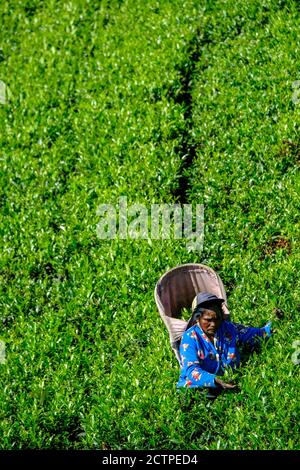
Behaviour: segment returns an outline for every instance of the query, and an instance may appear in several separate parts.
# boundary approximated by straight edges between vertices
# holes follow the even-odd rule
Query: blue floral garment
[[[271,336],[271,322],[262,328],[247,327],[227,321],[223,321],[218,330],[214,339],[214,343],[210,342],[208,338],[201,328],[198,323],[191,327],[183,334],[180,346],[181,368],[180,377],[176,387],[218,387],[214,382],[215,377],[224,373],[225,368],[229,367],[234,368],[238,366],[240,362],[240,357],[238,349],[238,345],[246,344],[254,347],[261,337],[262,338]]]

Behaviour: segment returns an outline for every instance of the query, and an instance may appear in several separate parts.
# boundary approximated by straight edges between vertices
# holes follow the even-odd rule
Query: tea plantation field
[[[167,449],[171,450],[258,449],[299,449],[300,241],[300,51],[299,38],[300,8],[297,0],[161,0],[67,1],[3,0],[0,5],[0,312],[0,449]],[[224,282],[232,319],[248,325],[262,326],[271,319],[276,330],[272,338],[235,373],[241,389],[236,393],[224,393],[213,402],[198,394],[188,394],[183,401],[176,388],[180,368],[170,347],[168,333],[158,314],[153,295],[156,280],[168,269],[189,262],[205,263],[217,271]],[[202,250],[187,250],[186,239],[122,236],[116,223],[116,235],[109,239],[100,238],[101,218],[99,206],[106,204],[118,209],[121,201],[142,206],[150,212],[152,204],[204,205],[204,241]],[[284,313],[280,321],[275,313],[279,308]]]

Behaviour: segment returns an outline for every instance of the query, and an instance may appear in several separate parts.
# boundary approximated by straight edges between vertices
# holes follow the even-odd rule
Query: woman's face
[[[211,308],[207,308],[203,314],[200,317],[198,321],[200,326],[205,334],[210,338],[213,338],[215,335],[222,322],[222,318],[221,313],[218,309],[218,307],[213,307]]]

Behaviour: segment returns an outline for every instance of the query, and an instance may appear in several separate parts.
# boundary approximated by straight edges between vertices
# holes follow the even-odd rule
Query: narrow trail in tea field
[[[204,50],[211,46],[218,46],[218,42],[213,39],[213,30],[209,24],[203,26],[199,25],[194,36],[190,41],[187,47],[186,60],[178,66],[180,78],[181,90],[176,96],[171,88],[168,95],[173,98],[174,102],[184,107],[185,128],[181,133],[180,144],[177,150],[181,158],[182,162],[178,174],[178,187],[173,191],[173,195],[180,204],[188,203],[189,197],[188,195],[190,174],[191,169],[196,156],[199,145],[195,139],[193,130],[194,126],[193,117],[193,90],[198,77],[199,71],[205,70],[208,66],[204,60],[199,68],[199,63]],[[236,25],[229,33],[225,32],[222,36],[222,41],[230,37],[235,37],[239,35],[241,31],[240,25]]]
[[[173,195],[179,203],[183,204],[188,202],[188,197],[187,193],[189,185],[189,181],[188,170],[192,165],[196,152],[196,144],[192,137],[193,122],[192,117],[192,99],[193,79],[196,65],[199,60],[201,52],[202,41],[200,41],[200,34],[197,30],[197,34],[193,37],[188,46],[187,56],[185,61],[179,68],[181,87],[181,93],[173,100],[184,107],[185,129],[181,136],[181,144],[177,151],[181,156],[182,161],[179,172],[178,179],[178,186]]]

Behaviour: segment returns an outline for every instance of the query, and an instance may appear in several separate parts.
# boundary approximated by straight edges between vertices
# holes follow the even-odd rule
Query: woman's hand
[[[263,328],[267,337],[269,337],[274,333],[274,329],[272,327],[272,323],[270,320]]]
[[[227,383],[222,380],[218,378],[215,378],[214,380],[215,384],[216,384],[222,388],[226,390],[232,390],[237,388],[237,385],[232,383]]]

